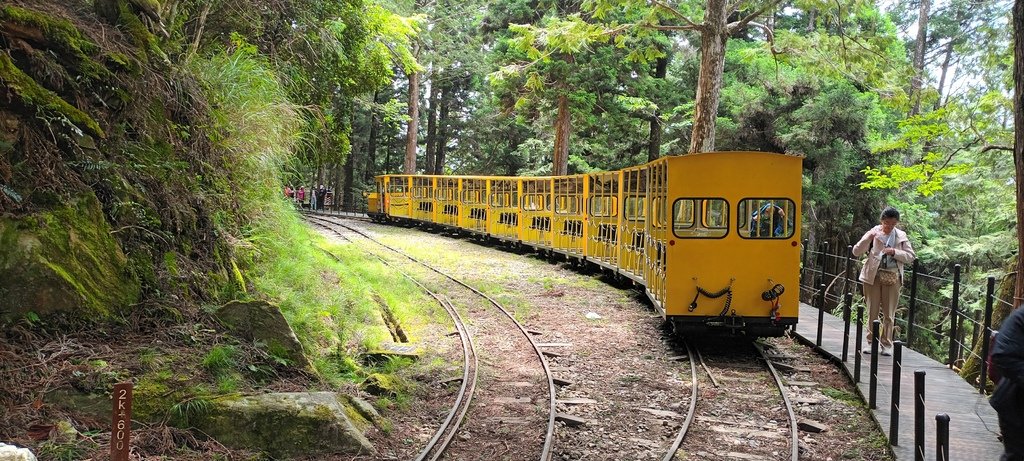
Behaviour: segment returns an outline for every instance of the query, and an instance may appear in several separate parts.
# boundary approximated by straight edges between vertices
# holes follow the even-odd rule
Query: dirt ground
[[[673,360],[680,355],[677,342],[666,333],[659,318],[637,289],[612,285],[612,279],[598,272],[585,273],[573,270],[565,263],[556,263],[531,255],[521,255],[466,239],[458,239],[410,229],[359,223],[385,242],[448,271],[501,301],[529,328],[540,332],[537,341],[560,344],[554,348],[560,356],[549,358],[555,376],[572,382],[558,389],[558,410],[586,421],[576,428],[557,423],[553,460],[661,460],[678,430],[689,404],[690,369],[687,360]],[[829,428],[821,433],[800,432],[800,459],[824,461],[846,459],[893,460],[884,438],[846,376],[832,364],[788,337],[767,340],[783,355],[792,356],[785,362],[800,371],[787,374],[787,381],[802,382],[801,386],[786,386],[791,399],[797,400],[797,416],[819,422]],[[407,373],[420,384],[413,403],[384,412],[392,422],[391,431],[374,433],[373,440],[381,449],[371,459],[406,459],[391,447],[401,445],[412,451],[439,425],[439,409],[452,400],[452,390],[436,385],[437,377],[413,367]],[[751,442],[727,431],[702,440],[689,436],[679,454],[719,453],[723,459],[745,459],[729,457],[729,446]],[[428,364],[441,360],[453,367],[452,342],[421,338],[427,355],[419,363]],[[750,401],[750,414],[764,414],[778,410],[780,398]],[[788,450],[781,449],[778,457],[764,459],[788,459]],[[785,420],[776,422],[786,428]]]

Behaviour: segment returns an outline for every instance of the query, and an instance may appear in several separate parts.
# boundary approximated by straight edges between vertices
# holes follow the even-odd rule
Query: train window
[[[624,201],[624,217],[629,220],[638,221],[642,221],[646,219],[646,197],[626,197]]]
[[[738,210],[737,231],[741,237],[755,239],[790,239],[795,233],[795,218],[797,211],[792,200],[785,198],[745,198],[738,203]]]
[[[522,209],[525,211],[538,211],[547,209],[546,196],[542,194],[527,194],[523,196],[522,203]]]
[[[616,207],[617,203],[615,196],[606,195],[602,196],[590,196],[589,209],[591,216],[600,217],[612,217],[617,216],[617,211]]]
[[[655,197],[652,201],[652,209],[653,213],[652,222],[652,226],[659,228],[663,228],[666,226],[665,199],[661,197]]]
[[[580,197],[574,196],[557,196],[555,199],[555,213],[560,214],[579,214],[579,209]]]
[[[407,188],[406,184],[397,183],[392,183],[389,187],[389,192],[393,194],[404,194],[407,192]]]
[[[511,206],[511,194],[507,193],[498,193],[496,192],[491,194],[491,206],[501,208],[507,208]]]
[[[728,215],[729,211],[728,201],[720,198],[680,198],[673,203],[673,231],[676,236],[682,238],[721,238],[727,235],[729,219]]]
[[[478,190],[464,190],[462,202],[466,204],[478,204],[482,203],[482,191]]]

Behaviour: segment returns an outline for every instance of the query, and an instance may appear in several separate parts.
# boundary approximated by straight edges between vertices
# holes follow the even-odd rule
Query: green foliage
[[[234,346],[228,345],[217,345],[210,350],[202,360],[202,365],[211,375],[218,376],[222,375],[233,369],[237,365],[236,358],[237,351]]]
[[[9,56],[5,54],[0,54],[0,79],[24,105],[56,118],[56,120],[72,127],[75,131],[84,130],[94,135],[103,138],[105,134],[96,121],[84,112],[73,106],[56,94],[40,85],[33,79],[16,66]]]

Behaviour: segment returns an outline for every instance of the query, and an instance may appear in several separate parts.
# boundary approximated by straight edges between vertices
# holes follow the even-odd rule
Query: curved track
[[[697,348],[691,346],[689,342],[685,342],[691,366],[692,384],[691,396],[689,413],[682,425],[674,442],[664,456],[663,461],[671,461],[676,458],[677,453],[695,421],[706,419],[708,424],[717,425],[728,425],[721,421],[708,415],[696,415],[696,409],[698,390],[698,383],[696,370],[698,360],[716,389],[721,386],[711,370],[705,363],[703,357]],[[763,361],[781,396],[788,418],[790,436],[788,440],[790,451],[789,460],[798,461],[799,456],[798,435],[798,428],[792,404],[787,394],[781,377],[766,353],[762,344],[754,343],[753,347],[757,350],[759,361]],[[731,366],[727,364],[721,367],[723,371],[730,370]],[[764,431],[757,431],[763,435]],[[699,359],[695,360],[695,354]],[[767,455],[765,459],[771,459]]]
[[[306,215],[309,221],[328,229],[345,239],[352,240],[340,232],[339,228],[358,235],[431,271],[483,298],[499,312],[506,319],[514,323],[515,327],[527,341],[540,363],[546,380],[548,399],[548,419],[544,442],[539,459],[545,461],[550,459],[553,446],[555,414],[555,387],[551,372],[546,359],[526,328],[516,320],[512,314],[493,298],[453,276],[435,267],[409,255],[374,238],[361,230],[335,220]],[[406,275],[446,308],[458,326],[460,334],[463,338],[465,365],[462,388],[448,416],[427,445],[420,453],[416,461],[440,459],[449,447],[465,421],[465,416],[472,402],[473,395],[476,390],[477,356],[475,351],[469,351],[473,343],[468,331],[462,323],[457,310],[447,299],[428,289],[421,283],[410,276]],[[375,253],[370,252],[390,266],[395,267]],[[470,367],[470,360],[475,364]]]

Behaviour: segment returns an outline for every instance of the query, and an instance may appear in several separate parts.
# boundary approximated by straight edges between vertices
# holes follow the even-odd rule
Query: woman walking
[[[894,317],[903,281],[903,265],[913,262],[916,255],[905,232],[895,227],[900,218],[899,211],[889,206],[880,215],[880,224],[867,231],[852,249],[853,255],[857,257],[867,254],[858,279],[863,283],[865,302],[868,307],[867,322],[868,326],[867,339],[868,345],[861,352],[870,353],[870,344],[872,340],[871,322],[882,316],[881,321],[880,338],[881,354],[887,356],[892,354]]]

